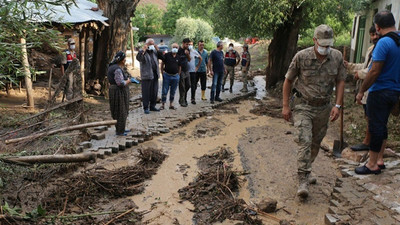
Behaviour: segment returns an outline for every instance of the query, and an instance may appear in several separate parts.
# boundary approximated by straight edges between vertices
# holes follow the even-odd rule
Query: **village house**
[[[373,24],[373,19],[374,15],[378,12],[386,9],[391,11],[395,17],[396,23],[396,29],[400,30],[400,0],[372,0],[367,10],[357,13],[353,19],[353,23],[351,35],[351,41],[350,62],[354,62],[359,63],[364,61],[366,52],[369,46],[371,45],[370,41],[369,32],[368,34],[369,29]]]

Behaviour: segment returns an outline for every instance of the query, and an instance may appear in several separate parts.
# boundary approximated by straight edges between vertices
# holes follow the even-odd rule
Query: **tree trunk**
[[[273,38],[269,46],[268,51],[268,65],[266,71],[266,87],[270,88],[276,85],[278,81],[283,80],[291,61],[297,50],[297,44],[301,21],[303,20],[302,15],[304,4],[299,7],[293,6],[292,14],[274,33]]]
[[[84,94],[85,88],[85,75],[86,65],[87,67],[86,61],[85,54],[87,46],[86,45],[86,39],[88,38],[86,35],[86,29],[90,29],[87,27],[82,27],[82,29],[79,36],[79,42],[80,60],[80,66],[81,84],[81,93]]]
[[[127,40],[129,32],[131,28],[130,22],[139,0],[97,0],[99,8],[103,11],[105,17],[109,18],[108,26],[96,37],[93,56],[92,71],[91,69],[90,79],[98,79],[101,83],[106,76],[109,63],[114,55],[119,51],[126,51]]]
[[[25,77],[25,83],[27,95],[27,106],[32,108],[33,110],[34,108],[34,103],[32,83],[30,69],[29,70],[28,54],[27,56],[26,42],[25,38],[21,38],[20,40],[22,51],[22,64]]]

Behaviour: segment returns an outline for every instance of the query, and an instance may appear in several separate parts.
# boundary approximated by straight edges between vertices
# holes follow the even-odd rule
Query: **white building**
[[[373,19],[374,15],[378,12],[386,9],[391,11],[395,17],[396,23],[396,28],[400,31],[400,0],[371,0],[368,10],[356,14],[353,20],[353,25],[351,35],[351,43],[350,62],[363,62],[365,57],[366,52],[371,43],[370,44],[369,30],[373,23]]]

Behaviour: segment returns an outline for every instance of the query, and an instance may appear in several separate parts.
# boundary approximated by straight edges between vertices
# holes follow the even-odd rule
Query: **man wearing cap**
[[[344,89],[344,82],[346,78],[346,71],[344,66],[342,54],[337,50],[330,47],[333,45],[333,29],[326,25],[320,25],[315,29],[313,41],[314,41],[314,46],[303,50],[297,53],[294,57],[288,69],[283,87],[283,105],[282,114],[285,120],[289,121],[291,117],[292,113],[289,103],[290,94],[292,90],[292,84],[297,80],[294,86],[293,119],[296,130],[296,141],[299,145],[298,154],[298,173],[299,185],[297,195],[302,198],[307,198],[309,194],[308,189],[308,182],[316,179],[310,179],[311,167],[319,151],[320,144],[326,133],[329,121],[335,121],[339,116],[339,112],[342,106],[342,101]],[[335,85],[336,87],[336,100],[333,108],[330,100]]]
[[[243,83],[243,88],[239,91],[244,92],[248,92],[247,83],[247,77],[250,65],[251,60],[251,56],[248,50],[248,46],[249,45],[245,44],[243,46],[243,52],[241,58],[242,58],[241,60],[242,70],[241,68]]]
[[[228,49],[228,50],[225,54],[224,65],[225,63],[227,74],[226,72],[223,79],[222,88],[222,93],[223,91],[224,93],[226,80],[229,74],[230,77],[230,88],[229,90],[231,94],[234,82],[234,77],[235,67],[239,64],[240,60],[240,57],[238,52],[234,50],[234,46],[233,43],[230,43]]]
[[[62,75],[66,72],[65,71],[71,63],[72,63],[73,59],[77,58],[75,50],[76,44],[75,46],[75,41],[73,38],[69,38],[67,42],[68,48],[63,53],[63,60],[62,62],[63,66],[61,67]]]
[[[64,50],[63,53],[61,71],[62,76],[64,76],[65,72],[70,64],[74,61],[73,60],[77,58],[75,50],[75,41],[73,38],[69,38],[67,42],[68,48],[69,49]],[[73,89],[74,81],[73,83],[74,78],[72,73],[71,73],[67,75],[67,81],[66,85],[64,89],[63,98],[63,100],[65,96],[67,100],[68,100],[72,99],[73,93]]]

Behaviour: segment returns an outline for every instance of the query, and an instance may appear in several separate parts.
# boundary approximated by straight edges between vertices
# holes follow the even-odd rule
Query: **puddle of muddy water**
[[[239,138],[246,133],[246,128],[258,126],[269,119],[266,117],[255,117],[247,111],[255,103],[250,101],[244,101],[239,105],[238,114],[225,114],[219,115],[216,113],[213,117],[202,118],[191,123],[185,128],[184,136],[178,130],[168,135],[157,138],[144,145],[155,145],[167,151],[169,155],[160,168],[158,172],[148,184],[144,193],[134,196],[130,198],[138,205],[140,210],[147,210],[152,209],[151,213],[145,215],[143,221],[147,220],[152,224],[172,224],[177,219],[180,224],[192,224],[193,213],[191,211],[194,207],[187,201],[182,201],[179,197],[178,190],[188,185],[189,182],[193,180],[199,171],[197,164],[197,158],[209,153],[221,146],[230,147],[234,152],[234,158],[233,167],[237,170],[243,171],[237,149]],[[201,123],[208,124],[207,130],[212,130],[217,128],[221,130],[217,135],[199,138],[192,134]],[[243,188],[238,197],[247,201],[250,196],[246,188]],[[218,120],[222,123],[214,123],[222,127],[213,127],[213,123],[210,123],[206,120]],[[240,120],[241,115],[252,119],[244,121]],[[182,172],[182,165],[184,165],[184,172]]]

